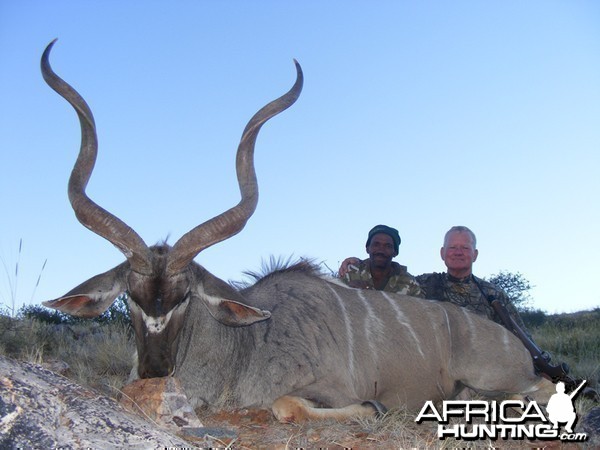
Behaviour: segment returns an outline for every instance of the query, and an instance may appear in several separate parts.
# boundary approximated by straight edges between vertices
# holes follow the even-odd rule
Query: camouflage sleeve
[[[425,298],[425,294],[415,277],[413,277],[408,285],[408,291],[407,295],[416,297]]]
[[[344,277],[341,278],[345,283],[351,287],[361,289],[373,289],[373,285],[371,276],[366,265],[364,261],[362,261],[357,265],[349,265],[348,270]]]
[[[396,276],[389,280],[384,290],[414,297],[425,298],[424,292],[419,284],[413,276],[407,273],[401,276]]]
[[[428,299],[432,299],[441,301],[444,300],[443,289],[441,279],[441,275],[437,273],[427,273],[416,276],[415,279],[419,285],[421,293],[422,294],[418,296]]]
[[[384,289],[385,291],[398,293],[401,294],[418,297],[424,297],[423,291],[422,291],[420,286],[415,277],[408,272],[406,267],[396,264],[397,273],[390,277]]]

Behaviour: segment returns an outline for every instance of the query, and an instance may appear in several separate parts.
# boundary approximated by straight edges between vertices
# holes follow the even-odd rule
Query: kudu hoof
[[[380,418],[384,416],[388,411],[388,409],[381,403],[375,400],[374,400],[363,401],[362,406],[369,406],[374,409],[376,418]]]

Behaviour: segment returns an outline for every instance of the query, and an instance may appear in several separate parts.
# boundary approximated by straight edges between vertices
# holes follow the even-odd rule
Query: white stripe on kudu
[[[364,322],[366,339],[373,358],[377,360],[378,350],[378,344],[374,338],[379,334],[383,334],[384,332],[385,326],[382,320],[376,313],[372,306],[370,301],[366,299],[363,290],[357,290],[356,293],[367,311]]]
[[[352,326],[345,304],[345,302],[335,290],[331,286],[327,285],[329,289],[333,292],[334,296],[338,303],[341,311],[343,315],[343,319],[346,331],[348,348],[348,369],[350,374],[354,379],[355,373],[354,338]]]
[[[404,326],[416,343],[416,347],[422,357],[425,358],[425,355],[421,347],[421,343],[410,322],[404,314],[401,309],[399,304],[395,301],[384,291],[380,291],[383,297],[387,300],[394,310],[397,319],[400,324]]]

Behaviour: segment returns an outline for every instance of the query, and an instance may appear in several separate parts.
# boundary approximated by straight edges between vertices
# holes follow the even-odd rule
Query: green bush
[[[24,319],[29,319],[36,320],[43,323],[52,324],[73,323],[73,317],[60,313],[59,311],[46,308],[40,305],[25,305],[18,310],[17,314],[17,318]]]
[[[543,310],[537,309],[525,309],[520,311],[520,315],[527,329],[529,329],[542,326],[546,322],[547,318],[546,314]]]
[[[36,320],[43,323],[52,324],[72,324],[94,322],[103,324],[118,323],[123,325],[130,326],[131,322],[130,314],[126,294],[118,297],[112,305],[101,315],[97,317],[89,319],[80,318],[62,313],[59,311],[39,305],[28,305],[24,306],[18,310],[17,317]]]

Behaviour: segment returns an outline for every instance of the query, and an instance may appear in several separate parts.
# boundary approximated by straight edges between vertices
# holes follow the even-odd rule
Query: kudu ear
[[[215,299],[214,297],[206,303],[206,305],[210,313],[216,320],[225,325],[234,327],[251,325],[256,322],[265,320],[271,317],[271,312],[246,305],[240,302],[225,299]],[[212,303],[216,300],[218,303]]]
[[[79,317],[88,318],[97,317],[107,310],[116,299],[120,295],[126,291],[126,287],[124,273],[126,267],[128,267],[128,263],[124,263],[106,272],[95,276],[73,289],[63,296],[58,299],[42,302],[44,306],[58,310],[64,313]]]
[[[196,289],[196,293],[203,301],[212,317],[224,325],[235,327],[250,325],[257,322],[269,319],[271,315],[271,312],[250,306],[243,303],[243,296],[228,284],[205,271],[203,277],[203,282],[198,284]]]

